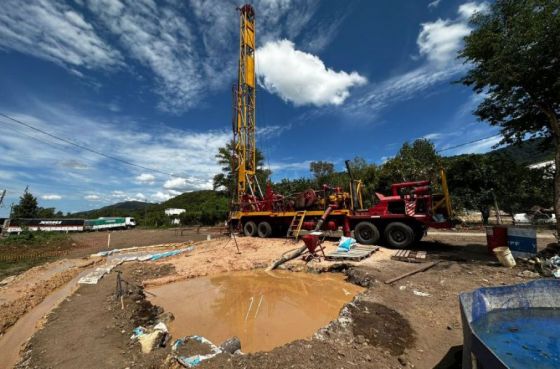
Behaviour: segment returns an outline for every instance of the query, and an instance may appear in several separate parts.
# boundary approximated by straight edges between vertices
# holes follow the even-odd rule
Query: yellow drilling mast
[[[257,189],[262,198],[260,188],[255,178],[256,167],[255,112],[256,83],[255,68],[255,13],[252,5],[246,4],[239,8],[240,16],[240,32],[238,80],[233,89],[233,111],[234,173],[236,177],[236,192],[235,201],[239,204],[247,201],[251,202],[256,200],[255,193]]]

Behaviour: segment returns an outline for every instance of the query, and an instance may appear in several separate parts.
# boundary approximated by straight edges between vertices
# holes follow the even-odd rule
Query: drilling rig
[[[341,232],[348,237],[354,231],[354,236],[361,244],[373,244],[382,241],[393,247],[404,248],[421,239],[428,228],[450,228],[451,206],[443,171],[442,180],[443,194],[433,194],[429,180],[392,184],[390,197],[375,192],[374,206],[363,209],[362,193],[363,183],[354,177],[347,161],[346,164],[350,180],[350,191],[346,192],[341,188],[323,184],[320,189],[312,189],[290,196],[275,193],[267,182],[264,194],[256,176],[256,88],[255,55],[256,46],[255,9],[247,3],[239,9],[240,29],[238,79],[233,88],[233,137],[232,172],[236,186],[228,223],[246,236],[257,236],[264,238],[277,234],[295,238],[312,231],[335,236]]]
[[[255,128],[256,114],[255,109],[256,87],[255,64],[255,12],[251,5],[247,4],[239,8],[240,18],[240,31],[238,77],[237,84],[233,86],[233,135],[234,151],[233,155],[234,167],[234,174],[236,181],[235,199],[237,204],[250,203],[256,203],[258,193],[262,199],[262,192],[255,175],[256,171],[256,133]]]

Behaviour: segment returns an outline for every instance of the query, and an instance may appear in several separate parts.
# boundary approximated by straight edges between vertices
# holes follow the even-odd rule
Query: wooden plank
[[[386,284],[390,284],[409,276],[410,276],[417,273],[425,271],[439,263],[439,261],[435,262],[433,262],[426,264],[419,268],[401,275],[392,279],[385,281]]]
[[[326,259],[331,260],[347,260],[358,261],[370,256],[374,252],[380,248],[377,246],[369,246],[361,245],[353,248],[346,252],[336,250],[326,255]]]
[[[395,252],[395,254],[390,259],[408,262],[413,262],[418,263],[426,261],[427,255],[426,251],[404,250],[400,249]]]

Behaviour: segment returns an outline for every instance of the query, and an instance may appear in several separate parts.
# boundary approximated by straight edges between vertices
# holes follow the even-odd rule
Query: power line
[[[436,151],[439,153],[441,152],[450,150],[468,145],[478,142],[486,140],[492,138],[500,136],[502,134],[496,134],[482,138],[474,140],[464,143],[449,147],[444,149],[438,150]]]
[[[159,169],[152,168],[137,164],[131,162],[111,155],[106,154],[81,144],[77,143],[65,138],[55,135],[29,124],[0,112],[0,116],[4,117],[14,122],[33,130],[65,143],[90,152],[121,163],[141,169],[158,173],[174,177],[179,177],[177,175],[159,170]]]

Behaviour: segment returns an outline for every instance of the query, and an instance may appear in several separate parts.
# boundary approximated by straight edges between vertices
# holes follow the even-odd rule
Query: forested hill
[[[103,216],[128,216],[133,212],[143,210],[147,207],[155,205],[155,204],[145,202],[137,201],[126,201],[110,205],[97,209],[79,212],[70,214],[70,216],[78,218],[95,218]]]
[[[88,211],[74,213],[68,215],[69,217],[82,218],[92,218],[112,216],[130,216],[134,217],[138,220],[140,225],[164,225],[170,220],[164,214],[165,208],[175,208],[186,209],[186,213],[181,215],[184,224],[196,223],[199,220],[206,224],[211,224],[223,220],[227,216],[228,208],[228,198],[221,192],[210,190],[204,190],[184,193],[159,204],[148,203],[136,201],[130,201],[119,203]]]
[[[487,154],[504,154],[508,156],[516,162],[520,164],[528,165],[554,159],[554,147],[552,143],[547,141],[543,138],[537,138],[535,139],[527,140],[520,144],[510,145],[490,152]]]

